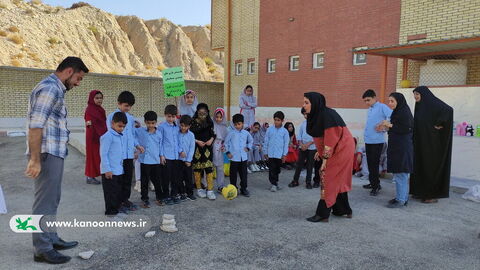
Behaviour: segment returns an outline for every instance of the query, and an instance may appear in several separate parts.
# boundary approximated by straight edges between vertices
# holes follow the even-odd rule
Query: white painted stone
[[[88,250],[90,251],[80,252],[78,256],[85,260],[87,260],[91,258],[95,252],[92,250]]]
[[[156,233],[155,231],[150,231],[145,234],[145,238],[149,238],[153,237]]]
[[[170,214],[163,214],[163,220],[174,220],[175,216]]]

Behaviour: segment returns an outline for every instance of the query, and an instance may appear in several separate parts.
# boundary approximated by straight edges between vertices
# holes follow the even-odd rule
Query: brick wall
[[[227,42],[226,41],[228,33],[228,17],[227,4],[227,0],[212,0],[211,5],[211,27],[212,25],[211,34],[211,49],[223,49]]]
[[[464,36],[480,35],[480,1],[476,0],[402,0],[400,31],[400,43],[408,43],[408,36],[417,35],[423,35],[426,37],[420,41],[426,41],[450,38],[460,38]],[[480,84],[480,56],[465,56],[459,58],[464,58],[468,60],[468,65],[467,84]],[[419,68],[422,62],[416,62],[409,65],[408,79],[412,81],[412,85],[416,86],[418,82],[419,72]],[[397,82],[397,88],[401,80],[402,68],[401,70],[402,60],[398,62]]]
[[[231,42],[232,46],[231,51],[232,55],[231,60],[231,106],[238,106],[239,95],[243,90],[246,85],[252,85],[254,88],[254,95],[258,95],[258,70],[253,74],[248,74],[247,69],[247,65],[248,59],[255,59],[256,65],[256,69],[258,69],[259,41],[259,16],[260,0],[244,0],[240,1],[232,1],[232,38]],[[243,70],[242,75],[235,75],[235,61],[242,61],[243,65]],[[229,72],[226,68],[224,72]],[[225,78],[227,78],[227,74],[225,74]],[[224,49],[227,50],[228,46]]]
[[[352,48],[361,46],[376,47],[398,43],[400,16],[400,0],[325,1],[307,0],[296,1],[282,0],[261,1],[260,12],[259,102],[261,106],[276,107],[299,107],[303,103],[303,92],[316,91],[324,93],[330,106],[339,108],[364,108],[361,96],[366,88],[379,90],[383,65],[382,57],[368,56],[366,65],[353,66]],[[390,59],[389,64],[387,82],[387,92],[394,90],[396,81],[396,59]],[[324,52],[324,69],[312,69],[312,60],[314,52]],[[300,71],[289,71],[289,57],[293,55],[300,55]],[[276,58],[276,73],[267,73],[267,62],[269,58]]]
[[[131,111],[136,117],[142,117],[145,112],[149,110],[155,110],[159,115],[163,115],[163,109],[168,104],[175,104],[175,98],[164,98],[163,93],[163,86],[161,78],[154,78],[97,74],[88,74],[82,82],[81,86],[75,88],[69,91],[66,95],[67,108],[69,117],[83,117],[84,111],[87,105],[88,95],[91,90],[96,89],[101,90],[104,94],[104,102],[103,106],[108,113],[116,109],[117,104],[116,100],[119,93],[125,90],[131,91],[135,96],[136,102]],[[22,68],[4,67],[0,67],[0,99],[3,103],[0,109],[0,118],[22,118],[26,116],[28,105],[28,98],[34,86],[45,77],[53,71],[45,70]],[[191,89],[197,91],[200,101],[205,102],[212,108],[223,106],[223,83],[219,83],[195,81],[186,81],[187,89]]]

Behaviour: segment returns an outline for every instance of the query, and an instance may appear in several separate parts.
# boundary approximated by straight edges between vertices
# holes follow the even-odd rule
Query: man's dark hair
[[[152,111],[147,111],[144,115],[144,121],[157,121],[157,116],[156,112]]]
[[[122,112],[118,112],[114,113],[114,114],[112,118],[112,122],[116,123],[121,122],[125,124],[127,124],[128,121],[127,118],[126,114]]]
[[[190,126],[192,121],[192,117],[191,117],[188,115],[182,115],[180,119],[180,124],[182,124]]]
[[[365,91],[362,97],[363,99],[368,97],[373,98],[377,97],[376,96],[376,94],[374,90],[370,89],[369,89]]]
[[[240,123],[244,123],[244,116],[241,114],[235,114],[232,118],[233,123],[236,124],[242,122]]]
[[[119,104],[120,103],[126,103],[131,106],[133,106],[135,103],[135,98],[133,94],[129,91],[124,91],[120,93],[117,100]]]
[[[302,106],[301,110],[301,114],[303,115],[307,112],[306,111]]]
[[[176,116],[177,114],[177,107],[174,105],[170,104],[166,106],[164,112],[165,115],[169,114],[172,115]]]
[[[66,69],[67,68],[73,68],[75,74],[76,73],[82,71],[88,74],[89,70],[81,59],[77,57],[67,57],[59,64],[56,70],[58,72],[60,72]]]
[[[260,128],[260,123],[258,122],[254,122],[253,126],[259,126]]]
[[[274,113],[273,118],[278,118],[282,120],[283,121],[285,117],[284,113],[282,111],[278,111]]]

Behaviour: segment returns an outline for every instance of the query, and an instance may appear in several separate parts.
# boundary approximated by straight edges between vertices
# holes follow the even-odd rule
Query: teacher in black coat
[[[436,203],[438,198],[449,198],[449,193],[451,166],[453,126],[453,109],[448,105],[438,98],[425,86],[420,86],[413,90],[416,102],[414,120],[414,171],[410,179],[410,193],[415,197],[421,199],[423,203]]]
[[[410,109],[403,94],[395,92],[389,95],[388,106],[393,110],[390,121],[390,122],[384,120],[383,125],[388,131],[388,141],[389,145],[387,151],[387,168],[388,172],[393,173],[396,186],[396,197],[388,202],[387,208],[399,208],[407,205],[409,190],[409,177],[413,170],[413,134],[414,120]]]

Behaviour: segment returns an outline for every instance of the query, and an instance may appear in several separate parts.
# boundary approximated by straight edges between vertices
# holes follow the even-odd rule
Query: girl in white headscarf
[[[214,112],[214,132],[216,136],[213,145],[213,162],[216,169],[216,180],[219,193],[223,188],[225,186],[224,181],[224,140],[228,134],[227,123],[225,115],[225,112],[223,108],[217,108]]]
[[[196,92],[192,90],[186,90],[185,94],[181,97],[180,102],[179,108],[180,116],[183,115],[188,115],[192,117],[195,113],[197,108],[198,102],[197,95],[196,97]]]
[[[257,100],[255,96],[253,94],[253,88],[251,85],[247,85],[244,90],[239,99],[240,112],[244,117],[244,126],[247,128],[251,127],[254,124],[255,120],[255,109],[257,106]]]

